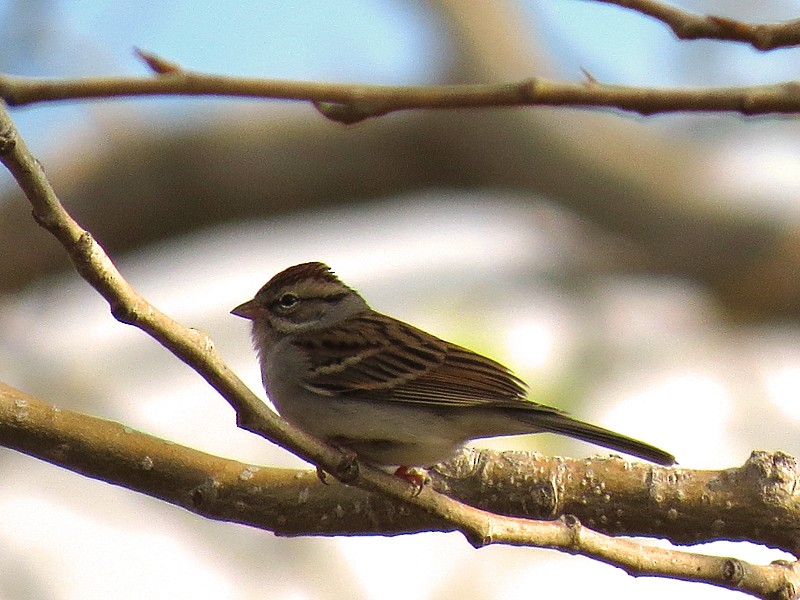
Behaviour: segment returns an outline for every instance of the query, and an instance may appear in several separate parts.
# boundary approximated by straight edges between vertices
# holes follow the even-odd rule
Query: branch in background
[[[37,79],[5,75],[0,76],[0,96],[11,106],[21,106],[37,103],[80,99],[172,95],[239,97],[273,99],[311,102],[326,118],[348,124],[402,110],[540,106],[607,107],[645,115],[692,111],[732,112],[747,115],[800,113],[800,82],[789,82],[756,86],[685,89],[679,88],[644,88],[586,81],[579,83],[564,83],[541,78],[533,78],[510,83],[437,86],[394,86],[323,83],[209,75],[181,70],[173,65],[174,70],[157,73],[155,77],[107,77],[72,79]],[[158,58],[159,64],[173,64]]]
[[[534,206],[543,197],[618,237],[569,275],[576,278],[589,273],[651,273],[693,280],[711,293],[727,317],[754,321],[800,319],[800,248],[791,216],[750,208],[760,205],[759,191],[738,192],[715,182],[727,180],[726,173],[713,174],[717,150],[699,143],[696,136],[663,136],[649,122],[621,119],[605,111],[573,111],[568,120],[558,111],[419,111],[405,118],[373,119],[357,128],[332,127],[329,122],[283,111],[278,119],[256,108],[248,120],[238,111],[235,117],[172,131],[148,123],[137,129],[109,128],[103,132],[104,152],[84,154],[77,168],[74,152],[49,168],[63,200],[110,252],[118,255],[152,242],[225,223],[271,218],[277,215],[395,198],[429,189],[478,190],[488,198],[499,190],[512,191]],[[518,3],[467,3],[457,0],[436,0],[438,28],[447,39],[444,81],[475,82],[516,81],[532,73],[547,73],[549,62]],[[0,291],[14,290],[69,264],[42,232],[31,232],[24,226],[30,216],[19,202],[0,202],[0,236],[15,253],[0,253]],[[359,113],[344,105],[328,105],[346,117],[359,118]],[[158,58],[152,67],[158,72],[178,67]],[[176,196],[193,198],[193,203],[173,203]],[[783,121],[779,126],[784,132],[793,125]],[[503,152],[486,152],[487,147],[503,148]],[[773,126],[762,120],[758,130]]]
[[[800,19],[781,23],[759,24],[751,24],[729,18],[691,13],[653,0],[594,0],[633,10],[654,18],[668,25],[678,39],[686,40],[709,39],[743,42],[752,45],[755,49],[764,51],[800,45]]]
[[[411,495],[407,482],[370,467],[362,467],[359,473],[348,468],[354,463],[348,457],[290,426],[264,406],[222,362],[208,337],[196,330],[183,328],[144,300],[123,278],[99,244],[75,222],[58,200],[40,165],[28,151],[4,107],[0,107],[0,159],[13,175],[33,207],[34,218],[61,242],[77,270],[109,303],[113,315],[122,322],[137,326],[157,340],[199,373],[236,409],[240,426],[274,441],[342,477],[347,476],[356,486],[405,502],[441,519],[459,531],[476,546],[498,543],[549,548],[580,554],[617,566],[632,574],[660,576],[706,583],[746,592],[763,598],[787,595],[798,587],[797,563],[777,563],[760,567],[737,560],[646,546],[629,540],[612,538],[583,527],[574,517],[551,521],[534,521],[497,515],[466,505],[426,487],[417,495]],[[213,484],[203,489],[195,487],[191,500],[201,505],[218,492]],[[15,401],[16,412],[9,417],[24,421],[31,412]],[[148,455],[137,454],[139,469],[147,473]]]

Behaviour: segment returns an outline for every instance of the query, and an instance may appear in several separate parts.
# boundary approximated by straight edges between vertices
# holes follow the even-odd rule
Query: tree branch
[[[254,466],[214,456],[142,433],[120,424],[51,405],[0,382],[0,445],[81,474],[157,498],[209,518],[240,523],[286,535],[329,535],[383,533],[408,533],[430,529],[453,530],[444,521],[401,502],[342,485],[322,485],[313,469],[307,471]]]
[[[733,558],[721,558],[647,546],[627,540],[615,539],[581,526],[582,521],[616,534],[664,536],[673,541],[705,542],[715,539],[745,539],[787,549],[795,548],[799,508],[791,490],[800,476],[794,459],[781,454],[755,453],[743,468],[720,471],[676,471],[615,458],[579,460],[543,457],[529,453],[467,450],[431,472],[433,488],[508,517],[500,517],[453,502],[461,519],[480,518],[483,524],[469,526],[474,544],[501,543],[544,546],[582,554],[622,567],[631,574],[665,576],[714,584],[764,597],[788,597],[800,582],[800,572],[795,564],[752,565]],[[240,523],[286,535],[388,535],[426,531],[453,531],[453,521],[402,501],[343,485],[323,485],[312,471],[253,466],[207,454],[141,433],[119,424],[50,405],[0,383],[0,444],[84,475],[155,497],[209,518]],[[514,517],[546,518],[550,521],[533,522]],[[760,490],[753,500],[750,490]]]
[[[0,95],[9,105],[16,106],[65,100],[166,95],[214,96],[274,99],[311,102],[326,118],[348,124],[402,110],[538,106],[605,107],[646,115],[688,111],[734,112],[745,115],[786,114],[800,112],[800,82],[789,82],[756,86],[685,89],[679,88],[649,88],[604,84],[593,81],[578,83],[564,83],[542,78],[531,78],[514,83],[434,86],[390,86],[359,84],[338,84],[209,75],[177,69],[152,77],[103,77],[79,79],[36,79],[6,75],[0,76]]]
[[[650,547],[627,540],[616,539],[584,528],[575,517],[546,522],[499,516],[458,502],[427,487],[417,496],[411,496],[407,483],[376,469],[364,466],[358,473],[351,458],[293,428],[266,408],[223,363],[207,336],[196,330],[185,329],[144,300],[122,277],[98,243],[72,219],[58,200],[39,164],[29,152],[4,107],[0,107],[0,160],[12,173],[33,207],[34,218],[61,242],[79,273],[108,301],[113,315],[122,322],[139,327],[196,370],[236,409],[240,426],[274,441],[342,478],[369,491],[374,491],[416,506],[458,529],[476,546],[498,543],[544,547],[582,554],[620,567],[632,574],[648,574],[709,583],[765,597],[784,595],[796,587],[795,565],[779,564],[759,567],[736,560]],[[217,493],[212,481],[205,489],[195,486],[191,501],[201,505]],[[147,472],[150,462],[140,455],[139,468]],[[17,405],[17,418],[24,416],[27,407]]]
[[[764,51],[800,45],[800,18],[782,23],[752,24],[724,17],[694,14],[653,0],[595,0],[595,1],[614,5],[633,10],[654,18],[669,26],[677,38],[685,40],[710,39],[743,42],[752,45],[755,49]]]
[[[423,528],[459,529],[476,546],[494,543],[547,547],[585,555],[620,567],[632,574],[662,576],[709,583],[767,598],[793,597],[800,580],[797,562],[755,566],[737,560],[658,548],[613,538],[585,528],[574,516],[545,522],[491,514],[425,488],[418,497],[411,497],[404,482],[367,467],[356,473],[351,458],[296,430],[271,413],[225,366],[204,333],[184,328],[146,302],[122,277],[99,244],[65,212],[38,164],[25,147],[4,107],[0,107],[0,160],[11,171],[33,206],[34,218],[61,242],[80,274],[108,301],[114,317],[142,329],[200,373],[236,409],[240,425],[280,444],[380,497],[343,486],[322,486],[309,473],[252,467],[178,447],[114,424],[47,406],[8,388],[0,387],[0,437],[9,445],[83,473],[111,481],[126,479],[130,486],[154,482],[153,495],[215,518],[238,520],[240,512],[259,505],[258,494],[288,492],[287,503],[307,505],[306,495],[360,495],[368,502],[381,503]],[[112,92],[97,95],[75,81],[34,82],[32,96],[20,104],[59,99],[133,95],[172,94],[257,96],[310,101],[327,117],[347,123],[401,109],[533,105],[611,106],[644,114],[681,110],[725,110],[744,113],[798,111],[792,96],[799,84],[706,90],[695,105],[684,90],[666,90],[678,99],[678,105],[666,106],[659,103],[665,92],[587,82],[581,86],[536,79],[501,86],[456,86],[432,88],[383,88],[375,86],[334,86],[213,77],[188,73],[165,61],[156,60],[157,79],[97,79],[86,83],[111,86]],[[616,503],[626,491],[615,487],[613,472],[640,482],[631,494],[645,500],[641,519],[635,509],[609,519],[608,511],[586,512],[585,522],[621,532],[634,523],[659,530],[654,535],[663,535],[671,522],[687,521],[685,495],[710,504],[714,514],[726,516],[711,522],[712,535],[736,531],[738,511],[757,505],[759,518],[777,505],[797,523],[792,501],[797,474],[791,457],[756,453],[742,470],[726,470],[705,481],[700,472],[628,464],[617,460],[587,462],[584,470],[562,459],[554,459],[554,471],[532,470],[527,463],[516,481],[547,473],[534,489],[548,517],[566,510],[579,514],[588,507]],[[463,481],[460,469],[480,467],[481,478],[494,472],[499,462],[522,464],[521,455],[506,454],[499,460],[485,460],[482,452],[475,461],[467,455],[434,476],[433,488],[454,491]],[[343,506],[329,504],[328,513],[318,506],[308,509],[306,524],[339,517]],[[1,78],[0,89],[13,102],[18,92],[31,80]],[[278,526],[292,511],[275,510],[280,498],[266,508]],[[742,488],[754,497],[737,506],[729,498]],[[795,547],[793,529],[779,543]],[[256,89],[266,83],[275,87],[265,96]],[[540,504],[512,496],[511,501],[527,506]],[[364,507],[354,502],[354,514]],[[297,96],[299,86],[310,86]]]
[[[178,132],[120,136],[107,151],[84,164],[82,178],[73,169],[59,191],[63,199],[110,251],[123,252],[170,235],[243,219],[261,219],[290,212],[405,194],[427,188],[489,188],[519,191],[532,198],[546,197],[632,243],[625,251],[583,264],[586,268],[643,272],[693,279],[705,287],[732,317],[740,319],[797,318],[800,314],[800,279],[792,276],[800,264],[800,254],[791,218],[779,219],[772,212],[739,210],[741,198],[710,183],[707,171],[708,150],[686,140],[679,143],[659,138],[642,123],[624,123],[598,111],[573,114],[569,126],[553,111],[420,112],[411,118],[378,120],[354,129],[333,127],[319,119],[282,118],[218,123]],[[453,38],[473,69],[463,77],[487,82],[500,75],[509,79],[541,68],[529,59],[527,31],[518,31],[521,17],[475,4],[447,3]],[[28,214],[11,201],[0,207],[0,237],[24,251],[0,260],[0,289],[15,289],[67,262],[47,244],[33,242],[33,236],[22,235]],[[154,69],[181,73],[180,68],[157,58]],[[192,196],[196,202],[182,205],[167,200],[173,194]],[[486,153],[486,146],[501,143],[507,152]],[[120,180],[131,178],[143,183],[141,188],[121,185]],[[115,210],[94,198],[113,197]],[[356,115],[344,105],[332,105],[342,108],[343,117]],[[175,177],[176,172],[191,171],[191,177]]]
[[[578,460],[542,457],[532,453],[465,450],[446,464],[437,466],[432,475],[434,487],[439,491],[469,504],[497,513],[537,519],[550,519],[564,515],[574,515],[587,525],[606,534],[663,537],[677,544],[695,544],[721,540],[750,541],[796,554],[800,548],[800,501],[795,492],[800,480],[800,469],[794,457],[781,453],[753,452],[743,467],[719,471],[653,467],[643,463],[629,463],[615,458]]]
[[[344,477],[353,465],[352,459],[288,424],[272,412],[224,363],[206,334],[196,329],[183,327],[143,299],[122,276],[99,244],[66,211],[50,185],[39,162],[31,155],[4,107],[0,107],[0,160],[12,174],[33,207],[33,218],[62,244],[77,271],[109,304],[113,316],[120,322],[138,327],[195,370],[233,406],[240,426],[272,440],[307,460],[323,466],[333,474]]]

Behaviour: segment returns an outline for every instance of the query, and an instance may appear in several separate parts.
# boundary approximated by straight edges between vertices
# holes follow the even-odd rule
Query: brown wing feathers
[[[391,400],[440,404],[472,405],[496,402],[519,402],[525,395],[524,383],[503,366],[468,350],[442,340],[397,320],[392,320],[390,324],[366,313],[353,318],[326,332],[318,332],[294,341],[309,353],[311,363],[305,387],[329,394],[356,394],[360,391],[387,391],[384,399]]]
[[[292,342],[307,352],[310,363],[306,379],[306,387],[325,393],[356,393],[367,390],[374,391],[392,388],[406,381],[414,379],[440,365],[445,360],[445,343],[432,336],[397,321],[401,326],[388,331],[386,324],[367,313],[363,313],[323,332],[313,332]]]

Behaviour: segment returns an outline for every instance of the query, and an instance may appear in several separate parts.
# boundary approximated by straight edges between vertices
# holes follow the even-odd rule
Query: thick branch
[[[565,83],[539,78],[532,78],[514,83],[436,86],[393,86],[322,83],[209,75],[179,70],[152,77],[105,77],[63,80],[53,79],[35,79],[6,75],[0,76],[0,95],[10,106],[66,100],[165,95],[248,97],[312,102],[325,117],[344,123],[350,123],[400,110],[539,106],[608,107],[645,115],[690,111],[734,112],[746,115],[800,113],[800,82],[789,82],[758,86],[685,89],[677,88],[647,88],[604,84],[594,81],[579,83]]]
[[[765,213],[736,211],[733,193],[720,198],[703,182],[704,157],[698,148],[683,144],[674,147],[618,124],[598,113],[573,114],[570,128],[563,128],[563,119],[545,111],[421,112],[409,119],[374,120],[365,127],[347,130],[319,122],[281,118],[271,123],[255,122],[229,124],[142,141],[127,133],[111,155],[94,164],[95,174],[62,195],[109,250],[121,252],[168,235],[238,219],[262,218],[278,213],[395,195],[428,187],[497,188],[550,198],[602,227],[633,241],[637,252],[603,262],[601,268],[633,269],[695,279],[708,288],[731,314],[748,318],[799,317],[800,280],[792,276],[800,262],[794,231]],[[538,70],[519,43],[522,32],[499,33],[510,26],[505,20],[489,31],[480,27],[499,13],[479,5],[453,3],[449,11],[460,20],[452,35],[474,51],[468,62],[481,65],[472,76],[484,82],[499,74],[509,79]],[[12,289],[59,265],[46,243],[34,245],[21,225],[28,214],[9,205],[1,210],[0,229],[10,248],[26,248],[11,261],[0,259],[0,288]],[[371,103],[327,105],[328,114],[347,121]],[[518,40],[509,55],[517,57],[511,69],[498,55],[497,40]],[[193,198],[192,204],[167,201],[171,193]],[[115,211],[95,199],[113,194]],[[122,178],[134,178],[142,187],[120,185]],[[486,148],[502,143],[505,152],[486,152]],[[191,170],[192,177],[176,177],[182,170]],[[322,90],[326,84],[302,84]],[[194,75],[176,70],[177,78]],[[355,92],[363,86],[343,86]],[[596,86],[591,81],[577,88]]]
[[[54,406],[0,383],[0,445],[81,474],[157,498],[209,518],[240,523],[287,535],[315,534],[330,535],[378,533],[409,533],[426,530],[453,530],[446,523],[404,503],[343,485],[322,485],[315,472],[254,466],[214,456],[142,433],[117,423]]]
[[[662,537],[679,544],[741,539],[797,553],[800,501],[794,493],[800,470],[792,456],[755,452],[743,467],[721,471],[673,470],[613,458],[581,460],[545,457],[534,453],[467,450],[429,472],[435,490],[473,506],[514,517],[551,520],[568,514],[600,532],[615,535]],[[288,535],[316,534],[335,535],[410,533],[429,530],[452,531],[452,525],[402,502],[341,485],[322,485],[314,472],[255,466],[213,456],[141,433],[119,424],[54,406],[0,383],[0,445],[82,474],[161,499],[210,518],[229,520]]]
[[[764,51],[800,45],[800,19],[780,23],[758,24],[751,24],[729,18],[691,13],[653,0],[594,0],[633,10],[652,17],[668,25],[677,38],[684,40],[709,39],[744,42],[759,50]]]
[[[457,459],[431,472],[434,487],[492,510],[520,516],[561,520],[542,522],[492,516],[465,506],[458,509],[461,521],[470,515],[483,521],[472,540],[479,545],[495,542],[528,545],[535,536],[538,545],[585,554],[616,565],[635,575],[658,575],[711,583],[765,597],[789,597],[800,580],[795,564],[751,565],[732,558],[718,558],[646,546],[631,541],[614,539],[583,527],[581,521],[629,535],[687,536],[687,528],[698,526],[698,535],[690,541],[729,538],[730,525],[753,528],[749,540],[775,545],[775,538],[794,545],[798,507],[787,487],[793,487],[799,475],[793,458],[757,452],[741,470],[670,472],[666,469],[614,459],[592,460],[550,459],[531,454],[464,451]],[[245,524],[285,535],[326,535],[389,534],[453,530],[448,521],[401,501],[343,485],[322,485],[314,472],[253,466],[199,452],[133,430],[122,425],[55,407],[0,383],[0,444],[65,468],[170,502],[206,517]],[[695,511],[705,512],[710,538],[703,537],[704,526],[695,523]],[[760,487],[766,492],[751,503],[750,488]],[[718,526],[712,516],[725,514],[728,523]],[[774,466],[767,473],[755,463]],[[738,521],[761,511],[746,523]]]
[[[800,496],[796,492],[800,475],[800,469],[794,457],[781,453],[754,452],[743,467],[721,471],[655,468],[642,463],[629,463],[613,458],[578,461],[564,458],[547,458],[524,452],[464,451],[445,465],[439,465],[433,475],[434,484],[438,490],[472,505],[503,514],[542,519],[574,514],[585,524],[606,534],[663,537],[678,545],[724,540],[748,541],[797,553],[800,548]]]

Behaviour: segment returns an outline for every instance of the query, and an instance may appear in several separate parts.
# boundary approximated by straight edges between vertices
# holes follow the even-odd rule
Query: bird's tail
[[[534,411],[526,410],[527,416],[526,420],[534,424],[539,430],[564,435],[637,457],[660,465],[669,466],[675,464],[675,456],[651,445],[615,432],[573,418],[563,413],[555,411]]]

